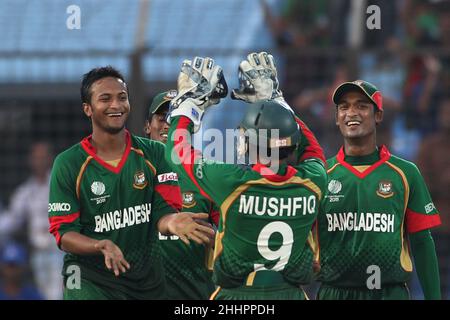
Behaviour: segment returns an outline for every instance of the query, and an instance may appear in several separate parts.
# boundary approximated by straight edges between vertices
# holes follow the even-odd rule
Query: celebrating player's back
[[[220,67],[216,66],[211,58],[196,58],[192,61],[185,61],[178,79],[178,96],[173,99],[166,159],[184,172],[184,176],[191,179],[202,195],[211,199],[220,207],[220,220],[215,246],[214,280],[220,287],[212,297],[216,299],[306,299],[299,285],[309,282],[312,273],[313,247],[307,241],[313,223],[317,215],[326,180],[326,174],[321,160],[324,155],[311,133],[305,134],[291,110],[287,106],[274,101],[265,100],[245,105],[247,111],[239,127],[240,134],[238,149],[242,156],[248,156],[252,165],[237,165],[214,162],[203,159],[199,151],[194,151],[189,141],[190,134],[199,128],[205,108],[218,102],[217,96],[224,93],[219,90],[224,87]],[[254,74],[256,67],[270,72],[272,57],[262,53],[251,55],[244,61],[243,72]],[[308,147],[311,152],[306,162],[293,167],[297,160],[296,152],[302,139],[309,139]],[[273,95],[273,83],[269,72],[260,72],[258,80],[270,83],[268,99]],[[251,101],[244,91],[236,91],[234,96],[245,101]]]

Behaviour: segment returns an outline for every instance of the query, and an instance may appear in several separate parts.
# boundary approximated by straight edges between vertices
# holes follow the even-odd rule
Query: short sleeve
[[[61,237],[67,232],[71,231],[80,232],[81,228],[80,221],[80,210],[78,198],[76,192],[76,179],[75,174],[71,168],[65,164],[63,159],[58,156],[55,160],[51,174],[48,211],[50,228],[49,229],[50,233],[55,237],[58,247],[60,247]]]

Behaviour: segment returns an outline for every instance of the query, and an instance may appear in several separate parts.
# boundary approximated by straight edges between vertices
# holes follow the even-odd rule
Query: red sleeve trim
[[[178,211],[181,211],[182,207],[182,200],[180,188],[180,186],[159,184],[155,186],[155,190],[163,199],[167,204],[173,208]]]
[[[178,124],[175,130],[174,139],[174,146],[173,151],[178,158],[181,163],[184,170],[186,172],[190,179],[198,189],[201,195],[212,201],[209,195],[201,188],[196,179],[194,175],[194,165],[196,160],[201,159],[201,153],[193,148],[193,146],[188,142],[188,138],[187,136],[189,124],[191,123],[191,120],[184,116],[180,116]]]
[[[216,227],[218,227],[219,223],[220,212],[218,211],[212,210],[210,213],[211,220],[212,220]]]
[[[49,231],[56,239],[56,240],[58,247],[60,246],[61,236],[59,232],[59,229],[62,224],[69,224],[76,220],[80,216],[80,212],[75,212],[77,213],[74,213],[62,216],[57,216],[49,217],[49,222],[50,224]]]
[[[408,209],[406,211],[406,226],[408,233],[413,233],[432,228],[441,225],[441,220],[439,214],[434,214],[430,215],[418,213]]]
[[[304,135],[308,142],[308,146],[306,146],[305,150],[300,159],[302,161],[312,158],[317,158],[321,160],[326,167],[326,161],[322,147],[321,147],[312,131],[307,127],[305,123],[299,119],[300,118],[295,117],[297,123],[301,128],[303,136]]]

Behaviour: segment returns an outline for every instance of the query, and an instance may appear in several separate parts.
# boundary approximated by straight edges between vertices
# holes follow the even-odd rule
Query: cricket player
[[[159,239],[161,240],[162,258],[166,276],[168,299],[175,300],[208,299],[215,289],[212,279],[212,260],[213,248],[209,245],[205,246],[192,243],[187,247],[176,235],[168,236],[160,234]],[[145,133],[150,139],[166,143],[169,125],[166,121],[166,118],[170,102],[177,94],[177,90],[171,90],[157,94],[154,98],[150,106],[147,120],[145,122]],[[219,215],[218,209],[212,201],[200,194],[195,186],[188,178],[178,179],[182,195],[182,211],[195,212],[200,213],[204,212],[209,213],[209,223],[214,223],[217,227]]]
[[[125,123],[130,111],[127,86],[122,75],[111,66],[93,69],[84,75],[81,86],[81,95],[84,113],[92,122],[92,134],[56,157],[51,175],[49,205],[50,232],[55,236],[58,247],[66,252],[63,271],[65,282],[64,299],[162,299],[166,298],[164,274],[160,258],[158,231],[164,234],[176,234],[188,245],[190,239],[199,243],[208,243],[214,231],[194,220],[207,218],[206,214],[176,213],[181,207],[181,198],[176,174],[170,169],[164,158],[164,144],[131,135],[125,128]]]
[[[308,240],[312,224],[316,218],[326,184],[326,174],[323,162],[323,152],[311,132],[299,124],[289,106],[273,99],[276,93],[278,101],[282,100],[274,72],[273,57],[263,52],[251,54],[240,65],[240,90],[233,90],[233,97],[252,103],[242,105],[247,111],[240,125],[238,149],[239,154],[247,156],[253,165],[239,165],[208,161],[190,145],[190,135],[200,127],[203,114],[206,108],[219,102],[226,92],[221,68],[210,58],[196,57],[193,61],[185,60],[178,78],[178,94],[171,103],[169,138],[167,144],[166,159],[179,168],[195,185],[203,196],[212,200],[220,207],[220,221],[215,244],[213,280],[219,287],[210,298],[215,299],[297,299],[302,300],[307,298],[300,286],[309,282],[312,276],[313,246]],[[307,140],[307,159],[296,166],[292,166],[298,159],[296,152],[302,140]],[[250,149],[261,151],[253,154]]]
[[[318,218],[318,239],[320,250],[319,260],[321,267],[318,279],[322,283],[317,295],[319,299],[397,299],[410,299],[407,284],[413,270],[412,255],[414,259],[418,276],[426,299],[441,299],[437,257],[430,229],[440,224],[440,218],[418,168],[412,163],[391,154],[386,146],[376,146],[376,127],[381,123],[383,115],[382,95],[375,86],[365,81],[358,80],[341,84],[333,93],[333,100],[336,105],[336,124],[344,138],[344,144],[335,157],[328,160],[328,190],[323,203],[323,209]]]

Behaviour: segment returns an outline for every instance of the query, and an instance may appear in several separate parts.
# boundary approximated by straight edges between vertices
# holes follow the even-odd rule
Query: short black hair
[[[128,86],[127,86],[123,76],[118,70],[109,65],[108,66],[91,69],[88,73],[84,74],[83,77],[80,90],[82,103],[90,103],[92,94],[91,87],[97,80],[108,77],[118,78],[124,82],[127,89],[128,94]]]

